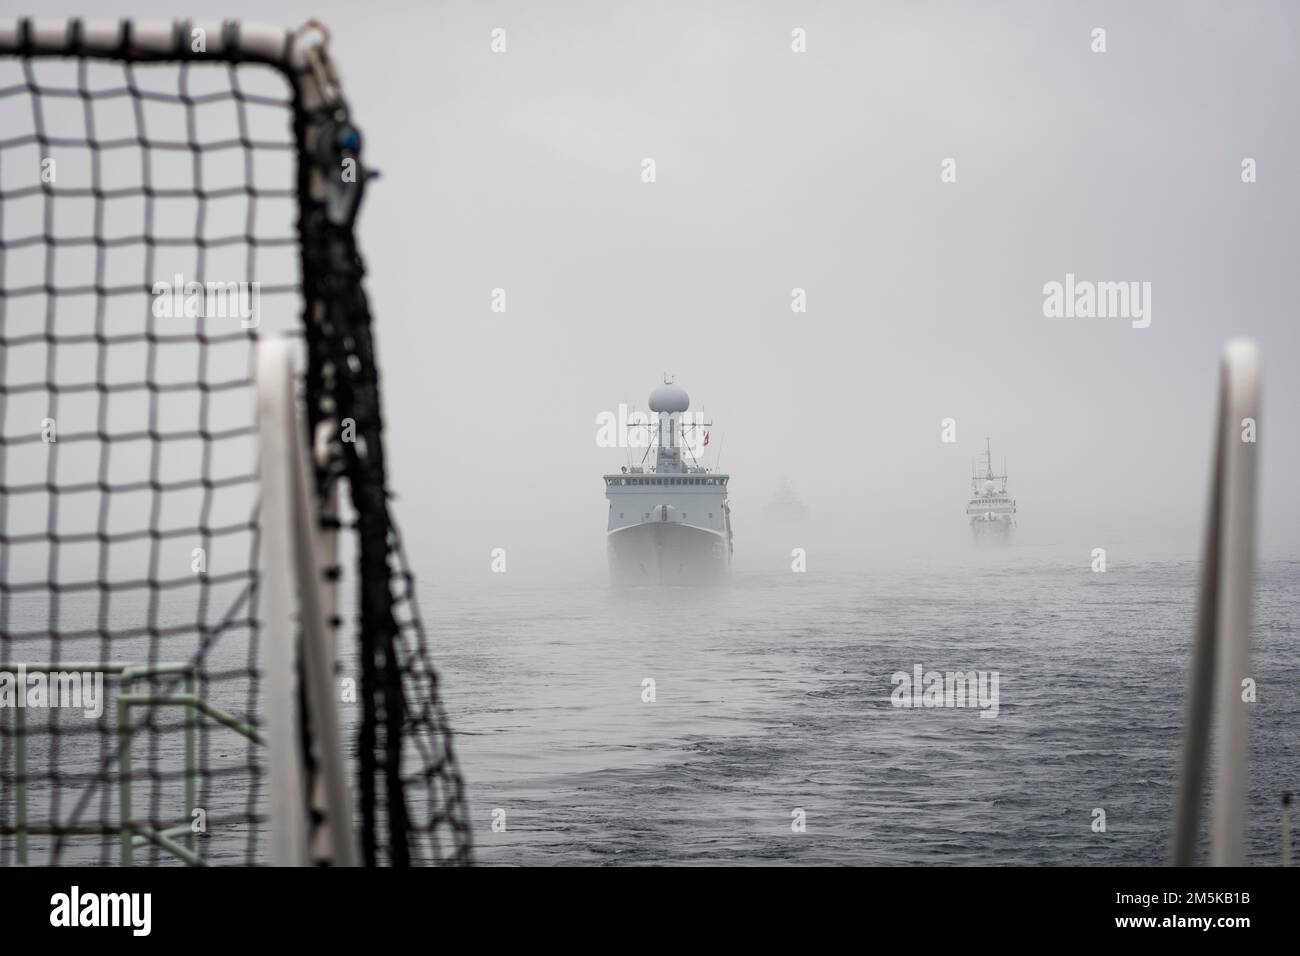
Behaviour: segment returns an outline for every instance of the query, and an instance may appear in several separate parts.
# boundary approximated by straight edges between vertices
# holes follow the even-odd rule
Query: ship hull
[[[995,519],[989,520],[976,518],[970,523],[973,536],[976,541],[1010,541],[1014,524],[1010,519]]]
[[[611,582],[616,586],[660,585],[679,586],[711,586],[722,582],[726,577],[730,562],[730,547],[725,538],[716,532],[676,522],[645,522],[616,530],[606,535]]]

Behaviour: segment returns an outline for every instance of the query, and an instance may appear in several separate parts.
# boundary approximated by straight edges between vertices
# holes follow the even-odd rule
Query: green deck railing
[[[63,662],[24,664],[26,672],[49,673],[62,671],[93,672],[119,678],[117,706],[119,810],[118,825],[86,825],[49,823],[33,824],[28,821],[27,727],[24,707],[14,708],[15,824],[4,830],[15,835],[16,861],[19,866],[28,865],[28,836],[92,835],[119,836],[120,865],[133,865],[135,847],[153,843],[189,865],[206,865],[198,851],[193,822],[196,800],[197,758],[197,718],[200,713],[263,747],[267,740],[256,728],[209,703],[197,694],[193,665],[170,663],[156,664]],[[132,709],[143,706],[180,706],[188,711],[185,726],[184,819],[161,829],[132,819]],[[184,676],[183,692],[163,694],[130,692],[136,680],[168,674]]]

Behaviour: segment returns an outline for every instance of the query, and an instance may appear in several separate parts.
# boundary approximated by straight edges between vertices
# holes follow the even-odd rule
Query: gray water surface
[[[863,571],[737,571],[727,587],[613,591],[601,581],[547,585],[507,573],[460,584],[421,582],[420,598],[468,796],[479,863],[510,865],[638,863],[955,864],[1134,865],[1164,862],[1168,837],[1197,575],[1194,561],[1114,562],[1105,574],[1033,549],[972,550],[943,562],[911,560]],[[1295,644],[1300,561],[1270,561],[1258,569],[1253,661],[1258,690],[1252,724],[1249,862],[1267,866],[1279,862],[1279,795],[1300,785],[1300,663]],[[29,717],[29,819],[72,820],[81,775],[109,769],[75,821],[113,823],[118,814],[112,701],[99,723],[69,713]],[[200,801],[213,823],[199,845],[213,863],[263,862],[267,753],[212,724],[200,736]],[[165,824],[183,815],[181,713],[175,708],[156,713],[157,731],[137,734],[135,812]],[[892,705],[892,673],[928,670],[999,672],[997,717],[982,717],[979,707],[901,709]],[[265,705],[266,681],[248,681],[259,662],[246,629],[235,628],[215,645],[207,660],[207,697],[237,715]],[[184,635],[157,640],[79,641],[63,648],[62,659],[187,660],[194,640]],[[117,840],[68,839],[61,862],[117,862]],[[49,615],[45,599],[11,608],[13,623],[29,631]],[[10,645],[11,660],[52,656],[40,636]],[[195,608],[168,598],[158,622],[194,620]],[[93,608],[64,600],[62,627],[93,618]],[[341,678],[355,672],[351,630],[343,631]],[[33,862],[47,862],[50,841],[32,838]],[[173,864],[165,854],[141,849],[137,863]],[[12,782],[12,740],[4,740],[4,786]],[[117,626],[144,609],[114,602]],[[343,722],[354,728],[360,707],[343,703]],[[13,862],[13,838],[2,839],[3,858]],[[1106,832],[1094,832],[1097,809],[1105,812]],[[646,679],[654,681],[654,702],[644,700]],[[807,829],[791,829],[799,810]]]
[[[1166,856],[1196,584],[1194,562],[1149,563],[1092,573],[1087,565],[1048,564],[1010,552],[935,567],[919,562],[863,574],[738,574],[727,588],[706,592],[527,586],[504,580],[466,587],[426,587],[423,595],[469,790],[479,861],[499,864],[771,862],[854,864],[1154,864]],[[1259,574],[1254,656],[1258,695],[1252,731],[1250,863],[1278,863],[1280,793],[1300,783],[1300,665],[1294,644],[1300,563],[1271,562]],[[889,675],[919,664],[927,669],[999,671],[998,717],[981,718],[978,709],[896,709]],[[645,678],[655,680],[655,702],[642,702]],[[806,832],[792,831],[792,813],[805,811]],[[1105,810],[1106,832],[1093,832],[1096,808]],[[490,826],[496,809],[505,810],[505,832]]]

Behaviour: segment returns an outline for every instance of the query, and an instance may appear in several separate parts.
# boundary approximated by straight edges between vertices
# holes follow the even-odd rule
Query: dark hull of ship
[[[611,582],[616,586],[711,586],[722,582],[726,577],[730,561],[730,545],[721,534],[678,522],[647,522],[608,533],[607,543]]]

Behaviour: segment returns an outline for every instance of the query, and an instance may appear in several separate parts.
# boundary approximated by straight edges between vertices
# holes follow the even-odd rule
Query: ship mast
[[[675,384],[666,373],[662,384],[652,391],[649,402],[650,411],[658,416],[658,424],[655,463],[655,472],[663,474],[677,474],[685,470],[682,460],[682,447],[678,440],[680,429],[680,417],[689,407],[689,398],[685,390]]]
[[[981,478],[978,471],[977,459],[972,459],[972,486],[974,494],[980,495],[985,493],[981,487],[983,482],[1001,481],[1001,489],[1000,494],[1005,494],[1007,481],[1006,462],[1004,455],[1003,469],[1000,474],[994,473],[992,469],[991,438],[986,435],[985,470],[983,477]],[[987,493],[992,494],[991,490]]]

